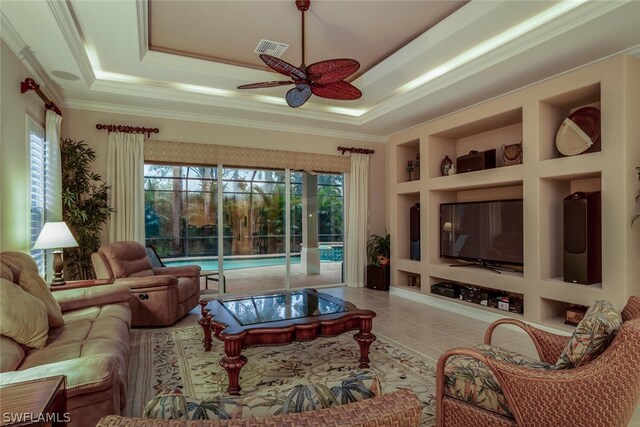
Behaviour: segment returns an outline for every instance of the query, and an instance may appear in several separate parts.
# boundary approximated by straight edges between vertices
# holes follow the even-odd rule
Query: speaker
[[[563,263],[563,281],[587,285],[601,282],[602,278],[601,221],[601,192],[576,192],[566,197],[563,201],[563,244],[564,248]]]
[[[457,173],[463,173],[473,171],[488,169],[496,167],[496,149],[491,149],[482,152],[472,151],[467,155],[461,156],[457,158]]]
[[[420,260],[420,204],[416,202],[410,209],[410,259],[415,260]]]

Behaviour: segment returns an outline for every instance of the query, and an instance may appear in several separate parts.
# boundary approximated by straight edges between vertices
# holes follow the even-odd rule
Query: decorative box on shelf
[[[578,305],[572,305],[566,309],[565,319],[564,323],[570,325],[577,326],[584,316],[588,308],[584,306]]]

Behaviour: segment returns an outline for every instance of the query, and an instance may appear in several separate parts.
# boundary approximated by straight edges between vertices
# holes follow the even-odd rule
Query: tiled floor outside
[[[466,316],[384,292],[360,288],[334,287],[321,289],[321,291],[351,302],[360,308],[371,309],[377,313],[374,323],[373,332],[388,339],[394,340],[432,359],[434,364],[443,352],[454,347],[467,347],[483,342],[485,331],[489,323],[470,316]],[[533,345],[525,333],[504,327],[500,327],[495,330],[492,343],[537,359],[537,354]],[[194,325],[199,317],[199,311],[197,307],[174,326],[179,327]],[[640,406],[636,411],[630,426],[640,426]],[[132,343],[132,357],[137,357],[137,343]],[[217,295],[205,295],[204,298],[215,298]]]
[[[237,293],[260,292],[283,289],[285,285],[285,265],[278,266],[256,267],[237,269],[232,269],[224,271],[224,275],[226,280],[226,291],[229,293]],[[302,272],[300,264],[291,265],[291,288],[299,288],[329,285],[334,285],[342,282],[342,262],[322,262],[320,268],[320,274],[309,275]],[[209,281],[209,289],[205,291],[205,279],[201,277],[201,289],[207,293],[217,293],[217,282]]]

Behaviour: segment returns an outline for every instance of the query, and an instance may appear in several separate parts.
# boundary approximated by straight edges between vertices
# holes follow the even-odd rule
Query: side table
[[[209,290],[208,289],[209,281],[218,282],[219,292],[226,292],[226,283],[224,277],[221,285],[219,278],[219,274],[217,270],[202,270],[200,273],[200,277],[205,277],[205,289]],[[224,289],[220,289],[221,286]]]
[[[56,291],[73,289],[89,287],[104,285],[112,284],[114,280],[108,279],[93,279],[89,280],[84,280],[68,281],[63,285],[51,285],[50,288],[51,291]]]
[[[0,387],[0,426],[4,427],[13,426],[42,426],[53,427],[66,425],[70,420],[67,410],[66,393],[66,376],[54,376],[47,378],[21,382]]]

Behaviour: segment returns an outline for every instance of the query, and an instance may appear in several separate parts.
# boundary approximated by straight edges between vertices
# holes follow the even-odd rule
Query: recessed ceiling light
[[[78,76],[72,73],[64,71],[56,70],[51,72],[51,74],[60,79],[71,81],[75,81],[80,80]]]

